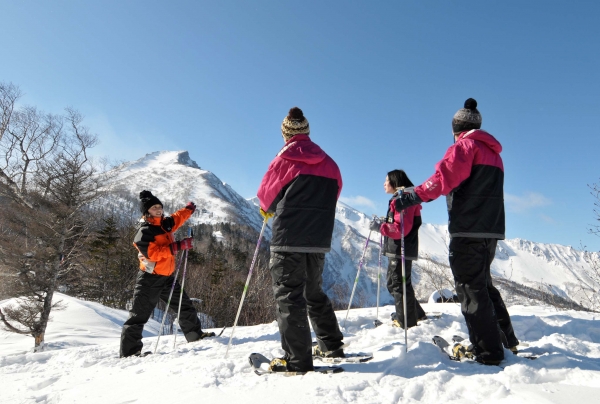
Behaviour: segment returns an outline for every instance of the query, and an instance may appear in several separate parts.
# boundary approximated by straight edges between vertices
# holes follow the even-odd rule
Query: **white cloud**
[[[374,209],[376,208],[375,202],[363,196],[354,196],[350,197],[340,197],[340,200],[344,203],[352,207],[366,207]]]
[[[550,224],[557,224],[557,221],[553,218],[549,216],[542,214],[540,214],[539,217],[544,221]]]
[[[503,195],[506,202],[510,211],[518,213],[523,213],[530,210],[538,207],[550,205],[552,202],[550,199],[541,194],[533,192],[526,192],[523,196],[519,196],[508,194]]]

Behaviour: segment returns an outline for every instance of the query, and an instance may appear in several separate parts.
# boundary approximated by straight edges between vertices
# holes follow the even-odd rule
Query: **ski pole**
[[[158,335],[156,346],[154,352],[155,353],[156,353],[158,346],[160,338],[168,311],[169,309],[170,303],[174,289],[175,284],[181,264],[183,261],[183,253],[182,253],[178,263],[171,288],[168,300],[166,305]]]
[[[403,295],[403,302],[404,320],[405,342],[405,352],[407,352],[407,309],[406,286],[406,279],[405,256],[404,229],[404,211],[402,211],[400,216],[401,232],[401,257],[402,273]]]
[[[369,242],[372,231],[370,230],[369,234],[367,238],[365,246],[359,263],[359,267],[357,273],[350,298],[348,307],[346,315],[343,326],[345,329],[346,325],[346,322],[351,306],[353,298],[357,285],[359,277],[360,272],[362,267]]]
[[[266,225],[268,221],[268,217],[265,217],[263,223],[251,264],[240,302],[237,313],[235,318],[230,337],[225,354],[225,358],[227,358],[228,353],[233,337],[235,330],[241,311],[246,294],[253,271],[253,270],[259,250],[262,238]]]
[[[378,319],[378,314],[380,299],[380,290],[381,268],[382,253],[383,245],[383,236],[380,232],[380,241],[379,245],[380,249],[379,254],[378,271],[377,280],[377,292],[376,313],[376,318],[374,322],[375,326],[376,327],[382,324]]]
[[[189,256],[189,250],[185,250],[185,259],[182,276],[182,280],[181,287],[179,303],[177,315],[177,325],[181,328],[179,324],[180,317],[180,313],[182,301],[184,290],[185,277],[186,273],[188,254]],[[175,327],[174,332],[174,336],[173,349],[175,349],[176,340],[177,334],[177,330]],[[188,237],[192,237],[192,229],[193,228],[189,227],[188,232]]]

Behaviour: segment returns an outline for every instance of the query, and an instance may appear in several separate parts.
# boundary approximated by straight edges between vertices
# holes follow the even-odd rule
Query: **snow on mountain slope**
[[[149,154],[138,160],[123,164],[108,173],[115,181],[111,198],[116,199],[127,197],[137,202],[139,191],[149,189],[165,203],[175,209],[192,200],[197,203],[198,209],[192,220],[196,222],[211,223],[226,221],[249,225],[258,232],[261,228],[263,219],[258,212],[258,202],[256,197],[246,199],[212,173],[202,169],[190,157],[187,151],[162,151]],[[492,268],[494,276],[500,277],[535,288],[543,288],[555,293],[578,300],[578,290],[582,283],[590,285],[595,282],[584,275],[589,266],[583,259],[583,252],[566,246],[538,243],[520,239],[500,240]],[[345,283],[350,291],[354,283],[369,233],[370,216],[338,201],[331,252],[327,254],[324,275],[324,288],[330,291],[336,284]],[[357,295],[354,302],[363,305],[374,305],[376,301],[379,266],[379,233],[371,232],[357,286]],[[448,241],[447,226],[424,223],[419,230],[420,246],[420,257],[430,259],[447,265]],[[385,286],[385,275],[387,271],[387,257],[381,257],[381,303],[392,302]],[[414,283],[420,283],[419,269],[415,269]],[[423,218],[427,220],[427,204],[423,204]],[[266,239],[270,239],[270,223],[265,232]],[[377,212],[381,216],[386,212]]]
[[[541,289],[580,302],[580,286],[589,286],[597,290],[600,286],[587,276],[590,266],[584,259],[584,253],[569,246],[539,243],[520,239],[499,240],[495,258],[492,264],[492,274],[536,289]],[[332,270],[336,273],[334,279],[354,280],[369,231],[370,217],[338,201],[333,249],[337,255],[345,258],[335,258],[337,262]],[[447,265],[449,236],[446,225],[436,225],[425,223],[419,229],[419,263],[428,258]],[[372,232],[363,267],[364,274],[359,279],[359,289],[363,289],[371,304],[375,302],[380,234]],[[383,285],[382,290],[382,302],[389,302],[391,298]],[[383,283],[387,269],[387,259],[383,256],[382,265]],[[419,269],[416,268],[417,275],[413,281],[416,285],[420,282]],[[424,203],[423,214],[426,219],[427,205]],[[448,273],[451,279],[450,269]]]
[[[352,309],[344,332],[345,352],[371,352],[373,360],[360,364],[343,364],[344,372],[330,375],[312,374],[290,377],[279,375],[256,376],[247,360],[249,353],[258,352],[270,357],[279,357],[283,354],[276,322],[237,328],[227,357],[225,357],[231,329],[227,328],[222,336],[189,343],[179,334],[175,348],[172,335],[161,337],[156,355],[122,359],[118,357],[120,330],[128,312],[115,310],[56,293],[55,297],[65,303],[65,311],[54,312],[46,333],[47,350],[32,354],[33,337],[0,331],[0,403],[84,403],[88,404],[127,403],[213,402],[246,404],[271,402],[292,404],[383,403],[467,403],[490,404],[536,403],[597,403],[600,391],[600,336],[597,314],[572,311],[557,312],[551,308],[535,306],[509,306],[515,330],[520,340],[529,344],[524,351],[541,356],[535,361],[512,355],[507,349],[501,366],[485,366],[473,362],[459,363],[450,360],[431,343],[431,337],[438,334],[449,340],[453,335],[468,336],[459,306],[452,304],[423,304],[424,310],[444,312],[440,319],[421,321],[418,327],[408,329],[408,345],[404,344],[404,331],[391,326],[389,320],[393,306],[380,307],[379,318],[384,324],[374,328],[375,308]],[[157,322],[148,323],[144,335],[144,350],[155,350]],[[345,311],[336,312],[339,322],[343,322]]]
[[[190,157],[187,151],[162,151],[148,154],[142,158],[133,162],[125,163],[107,173],[114,183],[111,187],[113,198],[119,195],[129,195],[137,200],[139,192],[145,189],[149,190],[161,200],[166,206],[170,206],[173,210],[182,207],[189,201],[193,201],[199,206],[191,222],[204,223],[233,222],[251,226],[259,232],[262,224],[262,218],[256,208],[210,171],[201,169]]]

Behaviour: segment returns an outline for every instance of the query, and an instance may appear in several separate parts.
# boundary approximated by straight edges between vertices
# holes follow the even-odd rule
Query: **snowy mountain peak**
[[[162,167],[175,164],[179,164],[193,168],[201,169],[195,161],[190,158],[188,151],[159,151],[155,152],[149,153],[143,157],[133,162],[124,164],[131,167],[134,166],[140,168],[144,166],[149,167],[154,167],[158,166]]]
[[[261,226],[262,219],[256,208],[210,171],[204,170],[190,157],[188,151],[157,151],[146,155],[136,161],[125,163],[111,170],[108,175],[113,181],[111,188],[113,196],[129,198],[136,198],[140,191],[145,189],[150,191],[159,198],[170,212],[182,207],[189,201],[193,201],[199,206],[191,222],[211,223],[230,222],[241,224],[248,224],[259,230]]]

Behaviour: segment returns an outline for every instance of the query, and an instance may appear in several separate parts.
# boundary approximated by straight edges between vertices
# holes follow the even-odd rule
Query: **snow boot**
[[[472,351],[472,345],[466,347],[463,345],[459,343],[455,343],[452,349],[452,354],[457,358],[461,359],[466,358],[471,359],[475,359],[475,355]]]
[[[395,319],[392,322],[392,326],[395,327],[399,328],[404,329],[404,325],[399,320]]]
[[[141,350],[129,355],[123,356],[120,358],[135,357],[144,357],[152,354],[152,351],[148,351],[142,352]]]
[[[452,352],[454,356],[460,359],[466,358],[474,360],[485,365],[499,365],[502,361],[502,359],[497,359],[485,358],[485,359],[475,353],[474,345],[470,345],[467,347],[459,343],[455,343],[453,347]]]
[[[269,367],[268,370],[272,372],[287,372],[288,370],[287,365],[287,361],[283,358],[275,358],[269,363]]]
[[[214,332],[206,332],[200,331],[200,333],[196,332],[197,331],[193,331],[186,334],[185,335],[187,342],[195,342],[203,339],[205,338],[212,337],[216,336]]]
[[[313,357],[332,358],[345,358],[345,355],[342,347],[339,348],[331,351],[321,351],[318,345],[313,346]]]

